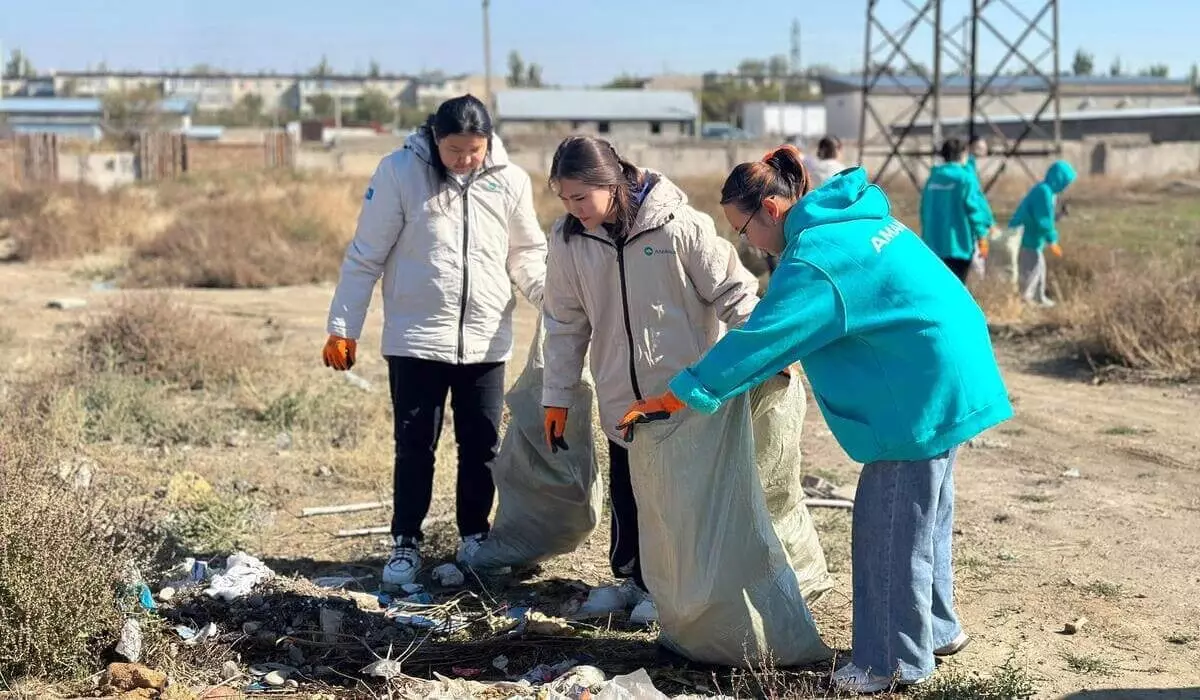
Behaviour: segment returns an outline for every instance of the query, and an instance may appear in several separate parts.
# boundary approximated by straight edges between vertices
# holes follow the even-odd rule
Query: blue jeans
[[[853,514],[852,545],[853,611],[853,664],[876,675],[895,676],[903,681],[915,681],[930,675],[934,669],[933,650],[952,641],[962,631],[953,607],[953,577],[951,559],[954,500],[953,469],[957,448],[929,460],[876,462],[865,465],[860,476]]]

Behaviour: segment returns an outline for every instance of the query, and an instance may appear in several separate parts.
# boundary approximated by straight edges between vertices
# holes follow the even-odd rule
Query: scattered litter
[[[116,289],[117,285],[115,280],[98,280],[92,282],[89,289],[96,292],[101,291],[111,291]]]
[[[287,680],[286,676],[279,671],[272,671],[263,678],[263,680],[267,685],[275,687],[281,687],[285,685]]]
[[[47,308],[63,310],[71,310],[85,307],[88,304],[86,300],[78,298],[59,298],[51,300],[47,303]]]
[[[447,562],[434,568],[431,574],[434,580],[440,585],[446,587],[455,587],[462,586],[465,582],[465,577],[462,571],[453,563]]]
[[[509,662],[509,658],[502,654],[495,657],[492,661],[492,666],[502,672],[506,672]]]
[[[153,594],[135,565],[131,562],[126,564],[123,578],[124,582],[125,599],[131,601],[126,607],[132,606],[132,600],[136,600],[139,607],[144,610],[154,610],[158,607]]]
[[[160,602],[167,602],[173,599],[176,592],[174,588],[170,586],[165,586],[159,590],[157,597]]]
[[[353,537],[366,536],[380,534],[389,534],[391,529],[390,526],[377,526],[373,527],[346,529],[339,529],[335,534],[336,537]]]
[[[310,581],[319,588],[335,590],[341,589],[352,583],[357,583],[358,579],[356,577],[347,575],[335,575],[331,576],[323,576],[314,578]]]
[[[125,620],[119,639],[114,651],[127,660],[135,663],[140,661],[143,639],[140,624],[136,618],[129,618]]]
[[[403,675],[401,662],[388,659],[378,659],[362,669],[361,673],[375,677],[388,679]]]
[[[319,608],[319,620],[321,631],[321,639],[324,643],[335,644],[341,631],[344,617],[343,612],[334,608],[324,607]]]
[[[434,602],[433,596],[427,592],[420,592],[411,594],[402,598],[400,602],[422,604],[430,604]]]
[[[216,638],[220,633],[215,623],[210,622],[199,630],[182,624],[174,626],[174,630],[183,639],[186,646],[193,646],[198,645],[210,639]]]
[[[444,617],[437,617],[429,615],[389,610],[386,615],[400,625],[426,630],[436,634],[451,634],[470,626],[470,619],[460,615],[451,615]]]
[[[593,666],[580,665],[572,668],[548,685],[547,690],[552,694],[557,693],[560,697],[564,696],[573,700],[592,697],[592,690],[603,685],[606,679],[605,674],[599,669]]]
[[[283,451],[290,450],[293,444],[293,439],[290,433],[286,432],[281,432],[277,434],[275,441],[276,450]]]
[[[478,676],[482,673],[482,669],[454,666],[456,667],[452,667],[452,672],[458,676],[464,678],[473,678]]]
[[[242,624],[242,630],[245,635],[253,635],[261,629],[263,623],[256,621],[247,621]]]
[[[228,660],[222,664],[222,671],[221,676],[222,680],[229,680],[235,678],[241,674],[240,669],[236,661]]]
[[[670,698],[654,687],[653,683],[645,669],[639,669],[631,674],[616,676],[604,686],[603,690],[594,696],[595,700],[670,700]]]
[[[250,594],[254,587],[260,583],[273,577],[275,573],[258,559],[243,552],[238,552],[227,559],[225,571],[213,577],[208,588],[203,592],[211,598],[228,602]]]
[[[804,475],[801,480],[803,491],[806,496],[817,499],[828,499],[854,501],[854,491],[836,484],[822,477],[814,475]]]
[[[64,460],[57,466],[57,474],[60,479],[77,490],[85,490],[89,488],[92,482],[97,465],[95,461],[85,456],[81,456]]]
[[[302,509],[301,517],[307,517],[330,514],[349,513],[376,509],[385,507],[385,504],[381,502],[363,502],[343,505],[310,507]]]
[[[567,621],[560,618],[546,616],[545,614],[536,611],[528,614],[525,621],[525,632],[537,635],[562,637],[575,635],[576,631]]]
[[[552,665],[546,664],[540,664],[531,669],[522,676],[521,680],[538,685],[548,683],[563,676],[570,671],[579,665],[579,659],[569,658],[557,664]]]
[[[1088,623],[1088,619],[1085,617],[1078,617],[1076,620],[1066,623],[1062,632],[1063,634],[1072,635],[1076,634],[1081,631],[1084,626]]]
[[[806,498],[801,501],[805,506],[812,508],[816,507],[850,509],[854,509],[854,503],[852,500],[832,499]]]
[[[1080,470],[1076,468],[1070,468],[1063,472],[1060,476],[1067,478],[1080,478],[1081,474]]]
[[[578,609],[578,614],[582,616],[588,616],[605,615],[626,610],[639,601],[633,600],[634,588],[630,586],[612,585],[590,589],[587,598]]]
[[[371,391],[371,386],[370,382],[351,371],[343,372],[344,380],[353,386],[367,392]]]
[[[653,599],[646,597],[634,607],[629,619],[630,623],[640,625],[647,625],[658,620],[658,613],[655,605]]]

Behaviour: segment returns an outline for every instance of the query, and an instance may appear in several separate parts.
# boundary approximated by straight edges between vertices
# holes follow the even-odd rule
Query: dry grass
[[[121,591],[124,565],[151,553],[148,521],[141,514],[129,512],[119,495],[104,496],[91,487],[73,487],[70,472],[62,469],[79,458],[72,448],[44,439],[16,404],[0,408],[0,480],[0,568],[0,678],[11,679],[29,675],[47,679],[69,678],[92,668],[97,657],[114,643],[124,619],[122,608],[137,604]]]
[[[104,193],[86,185],[63,185],[0,189],[0,239],[9,238],[15,243],[16,259],[25,261],[71,258],[131,244],[149,224],[145,197],[137,190],[116,190]]]

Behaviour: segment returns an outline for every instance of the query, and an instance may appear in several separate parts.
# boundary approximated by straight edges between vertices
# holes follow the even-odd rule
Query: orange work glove
[[[564,437],[565,426],[568,414],[568,409],[563,407],[544,407],[544,426],[546,443],[553,453],[557,453],[560,447],[565,451],[569,449]]]
[[[989,242],[987,238],[983,238],[978,240],[978,247],[979,253],[981,257],[986,259],[988,257],[989,249]]]
[[[1048,245],[1048,248],[1052,254],[1056,257],[1062,257],[1063,253],[1062,249],[1060,245],[1056,243]]]
[[[340,371],[345,371],[351,369],[355,363],[356,347],[356,340],[344,338],[336,335],[329,335],[323,350],[323,358],[325,366]]]
[[[615,428],[624,431],[623,437],[626,442],[632,442],[634,425],[668,419],[675,412],[684,407],[683,403],[669,390],[662,395],[634,402]]]

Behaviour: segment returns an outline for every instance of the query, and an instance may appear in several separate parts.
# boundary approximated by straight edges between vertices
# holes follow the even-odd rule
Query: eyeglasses
[[[745,242],[748,242],[748,237],[746,232],[748,227],[762,207],[761,202],[759,205],[750,216],[743,225],[737,232],[739,239]]]

